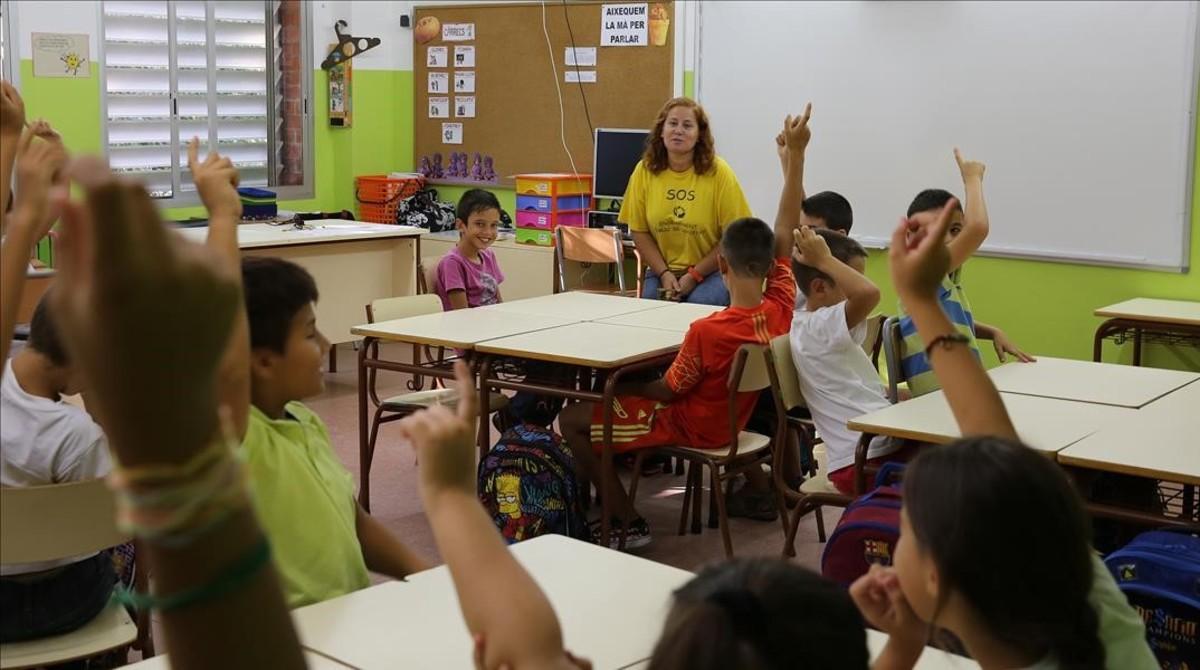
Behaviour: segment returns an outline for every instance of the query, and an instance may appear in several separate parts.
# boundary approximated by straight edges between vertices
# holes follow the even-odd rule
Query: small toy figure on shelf
[[[470,174],[470,179],[474,181],[483,181],[483,171],[481,155],[478,151],[473,154],[473,159]]]
[[[483,157],[483,169],[481,177],[483,181],[492,182],[496,182],[496,176],[493,165],[493,158],[489,155]]]
[[[433,175],[433,169],[428,155],[421,157],[419,171],[425,178],[431,178]]]
[[[435,153],[433,159],[432,178],[439,179],[444,176],[442,161],[442,155],[439,153]]]

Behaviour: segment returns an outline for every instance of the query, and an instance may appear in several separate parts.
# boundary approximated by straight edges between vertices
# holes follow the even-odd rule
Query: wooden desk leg
[[[336,343],[330,343],[329,354],[328,369],[327,371],[332,373],[337,372],[337,356]]]
[[[854,464],[854,493],[855,497],[863,495],[866,491],[866,479],[865,468],[870,442],[876,435],[864,432],[861,436],[856,448]]]
[[[369,494],[370,480],[367,474],[368,450],[368,441],[367,376],[366,361],[368,357],[368,353],[372,348],[371,344],[376,338],[366,337],[358,353],[357,377],[358,385],[359,444],[360,479],[359,502],[364,504],[364,509],[369,512]]]
[[[478,399],[479,417],[478,440],[479,458],[481,462],[486,456],[490,448],[490,425],[489,421],[490,411],[490,390],[487,382],[491,368],[491,357],[483,354],[475,353],[475,359],[478,363]]]
[[[608,495],[610,488],[609,483],[614,481],[615,475],[613,463],[612,443],[613,425],[613,400],[615,396],[615,387],[618,374],[610,374],[605,382],[602,404],[603,414],[603,441],[601,453],[601,479],[600,483],[601,503],[601,547],[610,547],[611,520],[613,505],[612,496]],[[624,550],[625,537],[623,533],[618,546],[618,550]],[[627,524],[622,524],[627,528]]]
[[[1142,330],[1139,328],[1134,328],[1134,341],[1133,364],[1136,366],[1141,366],[1142,354]]]

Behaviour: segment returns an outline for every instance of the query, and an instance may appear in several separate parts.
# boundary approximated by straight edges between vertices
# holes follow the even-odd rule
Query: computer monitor
[[[636,129],[596,128],[595,133],[593,176],[593,195],[597,198],[622,199],[630,177],[641,159],[648,130]]]

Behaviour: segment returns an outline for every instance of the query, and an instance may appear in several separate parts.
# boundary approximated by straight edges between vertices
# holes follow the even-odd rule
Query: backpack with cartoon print
[[[575,476],[575,463],[572,454],[563,444],[560,436],[545,428],[530,424],[519,424],[507,429],[479,465],[477,489],[479,499],[509,544],[545,534],[558,534],[590,542],[590,536],[582,506],[582,495]]]

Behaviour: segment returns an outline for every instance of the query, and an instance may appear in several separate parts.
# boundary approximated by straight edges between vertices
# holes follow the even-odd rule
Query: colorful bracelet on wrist
[[[692,266],[687,268],[687,273],[697,284],[704,282],[705,276],[697,271],[694,266]]]

